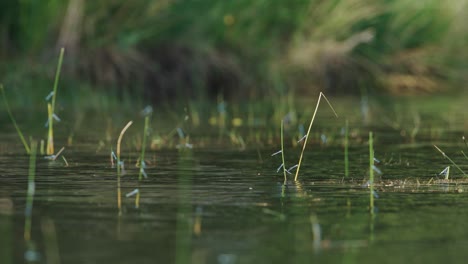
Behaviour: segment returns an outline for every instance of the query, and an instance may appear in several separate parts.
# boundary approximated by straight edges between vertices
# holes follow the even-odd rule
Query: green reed
[[[149,107],[144,110],[143,114],[145,115],[145,120],[143,134],[143,139],[141,148],[140,159],[139,157],[140,163],[139,165],[140,167],[138,179],[138,191],[136,195],[135,203],[135,207],[139,209],[140,195],[140,184],[144,175],[146,178],[145,166],[146,168],[145,157],[145,153],[147,141],[147,139],[149,132],[149,125],[152,112],[152,111],[151,107]]]
[[[56,100],[56,96],[58,87],[58,83],[61,71],[64,53],[64,48],[61,48],[57,67],[55,77],[53,89],[52,94],[52,98],[51,103],[48,103],[48,129],[49,127],[48,134],[47,146],[46,151],[47,155],[53,155],[55,151],[54,150],[53,129],[53,125],[55,110]]]
[[[284,151],[284,122],[282,119],[281,124],[281,152],[283,168],[284,178],[284,182],[283,184],[285,185],[287,181],[287,175],[285,162]]]
[[[348,120],[346,120],[345,129],[344,149],[344,163],[345,169],[344,167],[345,173],[345,177],[348,177],[349,175],[349,158],[348,154],[349,140],[349,124]]]

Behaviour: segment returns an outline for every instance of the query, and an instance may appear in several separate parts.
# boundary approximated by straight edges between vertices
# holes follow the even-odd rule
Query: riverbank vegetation
[[[44,96],[54,75],[54,62],[61,47],[66,49],[63,68],[64,88],[64,98],[79,98],[81,91],[102,91],[104,96],[115,95],[156,102],[177,98],[182,100],[221,96],[233,99],[255,99],[266,95],[278,98],[288,94],[314,95],[321,91],[331,94],[365,94],[377,91],[395,94],[421,94],[463,89],[462,83],[466,82],[468,54],[468,26],[463,22],[468,12],[468,1],[442,1],[426,0],[415,2],[403,0],[393,1],[344,0],[328,1],[300,0],[289,3],[280,0],[258,1],[179,1],[175,0],[155,1],[105,1],[93,2],[78,0],[41,2],[9,0],[2,2],[0,10],[0,62],[1,80],[21,105],[29,105],[30,100],[24,98],[24,94]]]

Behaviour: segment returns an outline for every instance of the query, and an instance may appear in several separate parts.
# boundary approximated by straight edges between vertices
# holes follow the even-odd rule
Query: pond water
[[[134,166],[140,153],[134,148],[127,146],[122,155],[126,168],[122,181],[122,208],[120,214],[117,205],[117,169],[111,165],[109,152],[96,149],[97,137],[80,137],[63,153],[69,165],[60,159],[53,162],[37,156],[35,191],[31,221],[31,238],[25,242],[24,233],[29,160],[14,133],[4,132],[0,160],[0,263],[224,263],[328,263],[332,262],[351,263],[463,263],[468,256],[468,183],[455,167],[451,167],[448,182],[439,173],[451,163],[432,147],[436,144],[466,171],[468,162],[459,152],[468,152],[461,139],[465,123],[458,120],[461,125],[453,129],[446,128],[435,138],[431,129],[421,131],[417,140],[407,140],[402,131],[383,126],[367,127],[354,136],[349,152],[350,176],[344,177],[343,147],[336,138],[333,144],[318,143],[321,135],[307,148],[298,181],[294,182],[292,175],[284,186],[283,175],[276,170],[281,163],[280,155],[270,156],[279,149],[279,141],[272,145],[248,144],[241,149],[237,146],[197,147],[197,140],[193,138],[193,148],[147,149],[147,176],[138,186],[137,177],[139,169]],[[376,166],[383,174],[377,174],[374,214],[369,213],[369,189],[367,185],[369,156],[365,133],[371,129],[376,132],[375,155],[379,162]],[[301,147],[288,144],[285,150],[287,168],[297,163]],[[137,187],[140,191],[139,208],[135,208],[135,196],[125,197]],[[318,124],[317,131],[331,131],[330,126],[325,129]]]

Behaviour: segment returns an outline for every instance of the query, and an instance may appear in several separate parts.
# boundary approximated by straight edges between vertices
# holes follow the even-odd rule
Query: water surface
[[[176,148],[148,149],[146,155],[148,163],[147,176],[139,186],[141,194],[140,207],[135,209],[135,197],[124,196],[138,187],[136,162],[139,153],[131,143],[125,145],[123,156],[127,172],[122,178],[123,205],[121,214],[117,207],[117,171],[110,163],[109,146],[99,150],[97,146],[102,137],[77,133],[74,144],[64,151],[68,166],[60,159],[52,162],[38,155],[31,241],[27,242],[23,238],[29,157],[23,153],[14,133],[5,132],[0,159],[0,263],[20,263],[26,260],[35,263],[152,263],[308,263],[313,262],[378,263],[462,263],[467,256],[468,236],[467,220],[468,216],[467,182],[455,168],[451,168],[450,181],[444,181],[440,171],[452,164],[433,148],[436,143],[465,170],[467,162],[460,153],[464,148],[461,138],[464,122],[460,127],[445,130],[435,136],[429,126],[424,127],[414,141],[397,129],[382,125],[360,127],[353,137],[350,152],[350,177],[344,177],[343,149],[342,144],[341,125],[318,126],[316,134],[307,150],[299,180],[294,183],[292,175],[284,186],[283,175],[276,171],[281,162],[280,156],[270,156],[279,149],[279,144],[248,144],[242,148],[236,145],[197,144],[197,138],[193,139],[193,148]],[[377,194],[375,214],[369,212],[369,190],[366,185],[368,172],[368,148],[365,137],[368,130],[374,130],[376,135],[375,154],[380,162],[377,166],[382,173],[377,175]],[[287,167],[296,164],[301,147],[288,144],[285,150]],[[321,134],[335,140],[330,143],[320,143]],[[128,136],[130,143],[134,136]]]

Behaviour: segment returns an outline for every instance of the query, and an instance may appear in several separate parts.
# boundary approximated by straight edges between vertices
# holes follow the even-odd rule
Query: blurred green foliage
[[[446,84],[463,83],[468,59],[468,28],[465,19],[468,15],[468,1],[406,0],[292,0],[229,0],[225,1],[209,0],[142,0],[136,1],[114,0],[89,1],[81,0],[46,0],[5,0],[0,2],[0,70],[3,76],[11,76],[11,72],[22,71],[30,72],[49,64],[52,69],[58,46],[66,45],[69,70],[65,72],[84,81],[93,80],[97,85],[106,84],[110,80],[113,85],[144,84],[145,75],[167,75],[168,64],[160,63],[165,54],[171,53],[171,47],[184,47],[173,51],[177,56],[168,58],[185,69],[180,71],[201,75],[223,64],[230,65],[221,71],[236,71],[235,78],[251,80],[239,83],[248,89],[254,87],[268,87],[268,93],[283,93],[290,88],[302,92],[310,88],[360,91],[361,85],[388,87],[397,86],[396,91],[413,89],[412,85],[423,83],[429,93],[438,90]],[[24,64],[24,60],[39,60],[38,66]],[[198,88],[205,89],[210,82],[202,80]],[[20,66],[12,67],[16,62]]]

